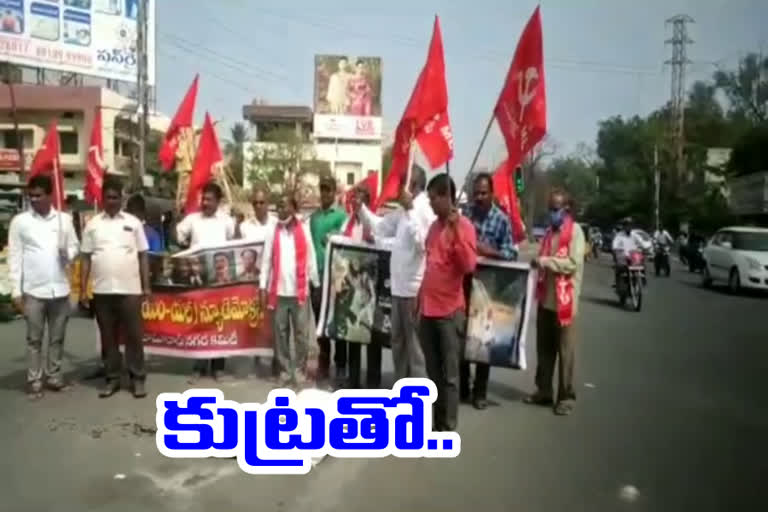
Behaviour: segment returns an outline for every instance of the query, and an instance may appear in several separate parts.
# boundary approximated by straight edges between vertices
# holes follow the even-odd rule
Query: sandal
[[[28,384],[27,395],[30,400],[38,400],[42,398],[44,394],[43,387],[41,382],[33,382]]]
[[[553,399],[548,397],[537,394],[534,394],[527,397],[523,400],[524,403],[529,405],[546,406],[550,406],[554,404]]]
[[[562,403],[558,403],[554,410],[554,413],[559,416],[566,416],[570,415],[573,411],[573,405],[569,403],[565,402],[560,402]]]

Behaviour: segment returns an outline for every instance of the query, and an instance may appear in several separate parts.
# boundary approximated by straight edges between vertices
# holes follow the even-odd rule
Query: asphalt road
[[[620,311],[610,287],[612,273],[606,262],[588,265],[580,318],[581,345],[578,352],[578,405],[571,418],[555,417],[549,409],[524,406],[519,399],[532,390],[533,368],[523,372],[493,369],[490,397],[496,405],[481,413],[465,405],[460,412],[461,456],[454,460],[325,460],[308,475],[292,477],[258,477],[242,474],[233,460],[168,460],[158,454],[153,439],[154,396],[139,402],[125,393],[106,401],[98,399],[91,383],[79,383],[71,392],[30,404],[20,390],[24,377],[24,330],[21,323],[0,325],[0,443],[0,509],[12,512],[53,510],[70,511],[285,511],[485,511],[684,511],[760,510],[768,499],[764,477],[768,474],[768,396],[764,380],[768,374],[768,297],[732,297],[723,292],[700,289],[697,278],[675,266],[672,279],[650,279],[643,312]],[[76,376],[93,367],[95,337],[89,321],[74,320],[67,343],[67,366]],[[189,362],[153,358],[149,392],[185,390]],[[229,399],[261,401],[269,389],[265,382],[250,376],[223,386]],[[531,364],[536,362],[531,336],[528,346]],[[392,369],[387,352],[385,369]]]

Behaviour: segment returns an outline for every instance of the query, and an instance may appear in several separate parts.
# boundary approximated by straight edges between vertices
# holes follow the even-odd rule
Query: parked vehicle
[[[720,230],[715,234],[703,250],[703,269],[702,282],[705,286],[709,286],[718,281],[727,283],[731,292],[736,293],[745,288],[768,290],[768,229],[752,227],[728,227]]]
[[[645,278],[645,255],[640,251],[632,251],[627,265],[620,269],[617,280],[616,287],[616,292],[622,307],[626,307],[628,301],[631,308],[634,312],[639,312],[642,307],[642,299],[643,281]]]

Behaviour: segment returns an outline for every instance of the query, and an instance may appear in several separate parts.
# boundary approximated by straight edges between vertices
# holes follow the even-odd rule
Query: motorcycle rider
[[[612,243],[612,249],[614,256],[615,264],[615,287],[619,286],[619,278],[622,272],[629,264],[630,254],[634,251],[640,251],[641,245],[636,236],[631,233],[632,220],[628,217],[621,220],[619,224],[619,230],[614,237]]]
[[[654,232],[653,239],[656,244],[661,247],[671,247],[674,242],[674,240],[667,230],[662,226]]]

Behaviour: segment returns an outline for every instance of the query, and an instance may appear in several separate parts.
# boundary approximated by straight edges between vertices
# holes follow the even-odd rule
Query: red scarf
[[[280,248],[281,230],[292,230],[294,238],[295,249],[297,292],[298,303],[302,306],[305,302],[307,297],[307,241],[305,235],[304,230],[298,221],[294,218],[289,224],[285,225],[279,223],[276,229],[273,245],[272,258],[272,273],[269,293],[268,304],[269,309],[275,309],[277,302],[277,291],[280,272]]]
[[[573,319],[573,310],[574,290],[571,276],[562,274],[555,274],[555,285],[558,319],[561,326],[569,326]],[[573,220],[570,216],[566,216],[560,228],[560,235],[557,249],[553,257],[564,258],[568,257],[570,245],[573,234]],[[541,302],[546,298],[546,281],[548,270],[543,268],[539,270],[537,290],[537,299]],[[539,256],[546,257],[551,256],[551,248],[554,231],[550,227],[541,243]]]
[[[348,220],[344,233],[344,237],[352,238],[354,228],[355,228],[358,223],[358,219],[355,215]],[[363,226],[363,241],[368,242],[373,242],[373,238],[370,231],[367,226]]]

